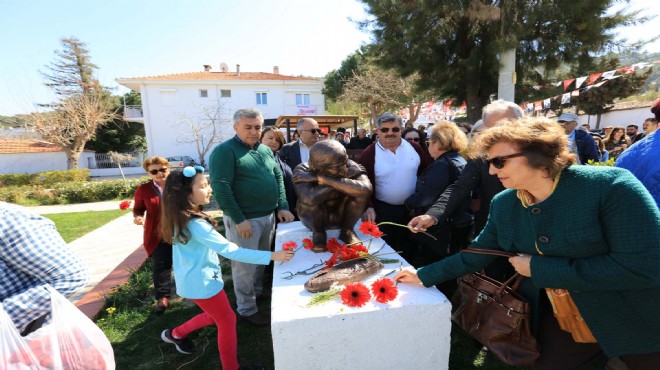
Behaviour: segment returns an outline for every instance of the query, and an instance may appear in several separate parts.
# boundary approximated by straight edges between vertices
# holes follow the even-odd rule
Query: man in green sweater
[[[271,149],[259,142],[264,121],[261,113],[254,109],[238,109],[233,117],[235,136],[216,147],[210,156],[209,167],[211,186],[220,207],[224,214],[223,218],[227,239],[244,248],[270,250],[275,222],[275,210],[279,221],[284,222],[293,221],[294,217],[288,210],[282,175]],[[232,261],[232,275],[237,302],[237,310],[241,318],[252,324],[262,326],[269,325],[269,317],[258,312],[256,297],[261,294],[262,286],[263,266]]]

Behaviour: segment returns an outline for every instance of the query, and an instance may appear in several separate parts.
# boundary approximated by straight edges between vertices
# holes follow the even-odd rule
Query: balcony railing
[[[131,105],[125,105],[124,108],[124,118],[127,119],[139,119],[144,118],[143,115],[142,107],[141,106]]]

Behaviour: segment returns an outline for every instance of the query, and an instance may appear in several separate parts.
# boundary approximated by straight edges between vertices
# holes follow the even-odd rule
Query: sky
[[[187,1],[157,0],[0,0],[0,115],[8,116],[35,111],[36,104],[53,101],[54,97],[44,86],[40,71],[46,71],[45,66],[55,59],[54,51],[61,49],[59,38],[73,36],[86,43],[93,63],[99,67],[95,74],[103,85],[115,88],[114,93],[120,95],[129,91],[115,82],[115,78],[144,76],[202,71],[204,64],[210,64],[217,72],[222,61],[233,71],[239,63],[243,72],[272,72],[274,66],[278,66],[282,74],[322,77],[328,72],[339,67],[344,58],[370,40],[370,35],[359,30],[354,21],[366,18],[362,4],[355,0],[192,0]],[[660,16],[645,25],[622,29],[618,35],[634,40],[660,34]],[[660,14],[660,6],[657,0],[630,0],[631,9],[645,8],[647,16]],[[660,52],[660,40],[647,47],[647,51]]]

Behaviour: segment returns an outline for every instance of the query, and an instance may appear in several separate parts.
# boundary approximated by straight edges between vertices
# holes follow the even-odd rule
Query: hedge
[[[71,170],[49,171],[33,174],[0,174],[0,187],[36,185],[47,188],[53,187],[55,184],[67,182],[84,182],[89,181],[89,169],[73,169]]]
[[[32,205],[36,203],[44,205],[94,202],[121,199],[132,198],[137,187],[149,179],[143,178],[127,179],[125,184],[122,179],[112,180],[77,182],[69,182],[55,183],[49,188],[37,185],[33,185],[15,186],[0,188],[0,201],[8,202],[17,204]]]

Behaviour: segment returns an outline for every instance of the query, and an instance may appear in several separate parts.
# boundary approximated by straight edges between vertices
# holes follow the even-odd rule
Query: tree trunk
[[[597,114],[596,129],[600,129],[601,118],[601,114]]]
[[[486,104],[488,100],[487,97],[481,97],[478,92],[479,88],[476,81],[466,86],[466,93],[467,119],[470,124],[473,124],[479,120],[482,116],[482,109]]]

